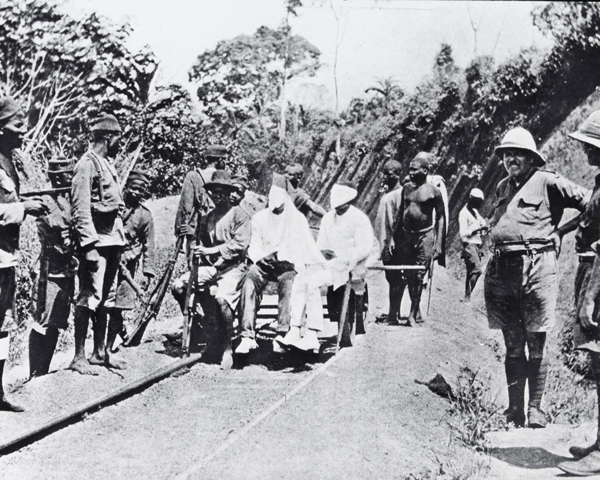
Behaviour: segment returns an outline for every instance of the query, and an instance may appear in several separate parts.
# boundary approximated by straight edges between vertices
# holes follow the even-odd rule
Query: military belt
[[[548,252],[556,250],[554,245],[551,241],[539,240],[533,241],[499,243],[494,245],[493,250],[494,257],[499,258],[505,257],[527,255],[531,256],[540,253]]]

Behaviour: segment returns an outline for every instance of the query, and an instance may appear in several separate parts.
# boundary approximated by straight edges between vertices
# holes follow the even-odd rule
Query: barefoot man
[[[383,171],[384,183],[388,191],[380,200],[376,221],[376,233],[380,248],[380,256],[384,265],[393,265],[393,252],[395,251],[394,236],[397,226],[402,197],[402,186],[400,180],[402,165],[393,159],[385,163]],[[394,323],[398,322],[402,297],[406,285],[402,278],[402,271],[386,271],[385,276],[389,286],[389,312],[387,316],[388,322]]]
[[[424,155],[418,154],[411,162],[409,166],[410,183],[405,184],[402,191],[402,200],[397,227],[394,237],[395,249],[392,260],[392,264],[401,265],[422,265],[428,267],[433,259],[437,259],[440,265],[445,266],[445,258],[443,250],[446,235],[444,205],[442,195],[439,189],[427,182],[428,162]],[[426,271],[420,270],[408,270],[402,275],[403,282],[400,286],[400,291],[404,291],[404,285],[407,284],[411,301],[411,307],[408,322],[423,323],[423,318],[420,309],[420,303],[423,287],[423,279]]]
[[[116,170],[110,159],[115,157],[118,152],[121,129],[117,119],[112,115],[105,114],[93,120],[90,128],[92,136],[90,148],[75,165],[71,197],[73,226],[80,245],[80,265],[79,269],[80,289],[74,313],[75,341],[75,354],[70,368],[82,374],[95,374],[89,363],[114,368],[105,352],[105,341],[107,321],[107,311],[105,304],[119,269],[121,251],[126,242],[121,214],[125,207],[122,197]],[[93,321],[94,341],[94,350],[89,362],[85,355],[85,343],[89,320]]]

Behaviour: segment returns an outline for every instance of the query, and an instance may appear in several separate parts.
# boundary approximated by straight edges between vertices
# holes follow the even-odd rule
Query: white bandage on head
[[[473,188],[470,192],[470,197],[473,198],[477,198],[482,200],[484,199],[484,195],[483,191],[477,188]]]
[[[330,200],[330,204],[332,209],[337,208],[353,200],[357,195],[357,190],[351,187],[344,185],[334,184],[331,191]]]
[[[0,361],[5,360],[8,358],[9,352],[10,340],[9,333],[7,332],[0,332]]]
[[[274,185],[270,189],[268,197],[268,207],[271,211],[281,207],[286,201],[289,197],[287,193],[284,189]]]

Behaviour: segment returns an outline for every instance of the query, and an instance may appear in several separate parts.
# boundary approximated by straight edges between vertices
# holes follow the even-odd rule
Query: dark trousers
[[[241,335],[244,337],[254,338],[255,334],[255,323],[257,311],[259,309],[263,291],[269,281],[276,281],[278,285],[278,321],[277,332],[281,334],[287,333],[290,325],[290,304],[292,284],[296,274],[295,270],[282,272],[272,268],[267,269],[257,264],[253,264],[249,268],[243,282],[240,303],[240,310],[242,317],[242,331]]]

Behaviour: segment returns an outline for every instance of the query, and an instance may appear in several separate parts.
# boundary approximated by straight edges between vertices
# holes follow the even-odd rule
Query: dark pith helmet
[[[217,187],[221,187],[229,190],[233,190],[236,188],[232,183],[230,175],[228,171],[224,170],[217,169],[212,173],[211,181],[206,183],[203,187],[207,190]]]
[[[0,124],[5,122],[22,111],[20,106],[11,96],[0,97]]]
[[[205,157],[218,158],[225,158],[228,154],[226,146],[221,144],[215,144],[213,145],[207,145],[205,153]]]
[[[100,116],[90,120],[90,131],[105,131],[110,132],[121,133],[121,128],[118,121],[114,115],[110,114],[102,114]]]
[[[49,160],[48,165],[48,174],[55,173],[64,173],[73,171],[73,164],[72,160],[62,158],[53,159]]]
[[[140,169],[135,169],[131,171],[127,180],[128,183],[133,181],[137,181],[142,183],[146,186],[148,186],[150,182],[149,178],[148,177],[145,172],[144,172]]]

